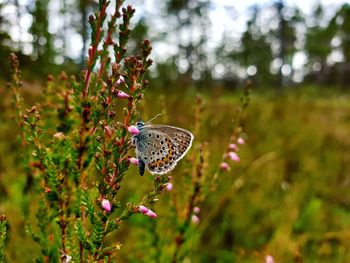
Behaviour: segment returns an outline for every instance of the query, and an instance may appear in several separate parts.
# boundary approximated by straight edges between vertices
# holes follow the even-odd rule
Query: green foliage
[[[5,247],[7,239],[7,223],[5,215],[0,215],[0,262],[4,262],[5,260]]]
[[[142,43],[140,56],[125,56],[125,47],[130,34],[129,23],[134,11],[130,6],[122,9],[123,21],[120,25],[119,45],[113,39],[113,34],[120,16],[121,1],[117,1],[115,12],[109,20],[107,31],[103,26],[107,17],[106,11],[110,1],[99,1],[99,11],[89,18],[92,29],[92,39],[87,62],[87,69],[82,78],[68,80],[66,75],[62,73],[58,82],[50,75],[44,94],[44,100],[24,111],[21,90],[22,85],[18,59],[12,54],[13,76],[10,86],[13,96],[13,108],[16,114],[16,119],[23,142],[26,168],[29,176],[35,178],[32,197],[39,201],[35,213],[28,212],[27,232],[40,247],[42,256],[35,255],[37,262],[67,260],[75,255],[75,260],[90,262],[113,256],[115,246],[105,246],[103,241],[126,217],[139,212],[136,207],[127,206],[124,212],[117,211],[121,206],[117,198],[118,190],[129,165],[127,153],[131,146],[127,129],[130,123],[134,123],[137,112],[136,104],[143,96],[147,83],[143,75],[152,62],[148,57],[152,49],[148,40]],[[117,120],[115,111],[120,105],[119,93],[122,88],[129,94],[128,103],[123,110],[125,115]],[[42,14],[47,8],[44,3],[38,3],[36,10],[38,17],[48,17]],[[101,204],[101,200],[108,200],[117,213],[113,214]],[[115,51],[115,58],[112,64],[108,50],[112,46]],[[98,59],[100,63],[99,73],[92,72]],[[103,50],[99,51],[99,46],[103,42]],[[47,25],[43,20],[43,26]],[[147,197],[144,202],[148,202]]]
[[[218,92],[194,96],[195,90],[183,90],[179,81],[174,92],[170,89],[163,93],[151,89],[144,98],[148,84],[145,73],[152,62],[149,58],[151,47],[149,41],[142,42],[140,55],[129,55],[128,42],[132,33],[129,27],[134,11],[132,7],[122,8],[119,0],[110,18],[106,13],[108,1],[99,1],[99,10],[90,20],[93,30],[86,70],[76,77],[67,77],[63,72],[57,80],[50,75],[38,103],[29,107],[24,105],[29,96],[22,88],[21,76],[17,58],[11,55],[13,70],[10,91],[3,92],[2,103],[0,150],[4,152],[0,165],[0,181],[1,211],[6,213],[8,220],[0,216],[0,261],[5,259],[9,262],[25,262],[29,259],[38,262],[100,262],[116,260],[123,262],[263,262],[266,255],[272,255],[277,262],[346,262],[350,260],[348,239],[349,203],[348,179],[349,167],[349,116],[348,95],[340,97],[328,91],[321,93],[315,88],[289,91],[281,95],[264,93],[254,95],[246,120],[246,110],[250,103],[250,83],[245,87],[241,102],[237,98],[237,94]],[[195,133],[194,147],[170,175],[137,177],[137,168],[130,165],[130,158],[134,153],[127,128],[141,117],[147,119],[160,112],[168,113],[169,123],[178,123]],[[245,40],[250,49],[259,45],[254,39],[255,30],[252,23]],[[140,205],[157,212],[157,218],[150,218],[140,213]],[[240,163],[230,159],[232,151],[239,153]],[[239,150],[234,150],[239,137],[246,139],[246,145],[238,144]],[[250,55],[244,59],[246,67],[255,61]],[[118,96],[122,90],[130,97],[122,99]],[[106,200],[110,203],[110,211],[101,204]],[[117,29],[119,38],[113,41],[113,33]],[[252,51],[242,49],[247,56]],[[113,50],[113,59],[107,50]],[[267,40],[262,34],[260,40]]]
[[[106,15],[107,1],[102,1],[95,18],[89,19],[94,26],[94,39],[90,48],[87,63],[87,69],[78,80],[73,76],[69,82],[64,72],[57,81],[50,75],[44,94],[43,101],[23,111],[23,100],[21,96],[21,77],[18,61],[15,55],[11,57],[13,68],[13,80],[9,85],[13,99],[13,108],[22,141],[22,149],[28,176],[34,178],[31,188],[32,207],[26,212],[26,232],[38,246],[41,253],[33,255],[37,262],[68,260],[74,256],[74,261],[91,262],[116,259],[121,246],[120,238],[113,238],[122,223],[141,213],[153,219],[158,216],[148,207],[155,205],[166,188],[170,184],[171,176],[154,176],[152,190],[147,190],[137,202],[134,197],[120,199],[119,193],[129,167],[131,142],[128,128],[139,116],[138,109],[148,83],[144,76],[147,69],[153,62],[148,58],[151,51],[150,41],[145,40],[141,47],[141,56],[126,56],[126,46],[129,35],[128,25],[134,11],[130,6],[122,9],[123,19],[119,42],[111,41],[113,29],[104,30],[102,25]],[[208,157],[207,145],[200,133],[203,124],[202,107],[203,100],[197,98],[194,107],[195,131],[198,135],[198,141],[194,147],[197,151],[187,160],[184,178],[188,193],[180,196],[178,202],[182,203],[183,209],[179,207],[174,215],[173,220],[176,224],[172,245],[167,253],[174,262],[185,258],[189,250],[189,241],[200,218],[193,220],[194,208],[216,189],[219,176],[224,172],[217,163],[214,174],[207,173]],[[229,142],[236,142],[241,133],[245,109],[248,103],[250,85],[245,90],[242,106],[237,115]],[[114,62],[110,62],[108,52],[97,50],[102,40],[110,45],[102,45],[107,50],[111,44],[115,52]],[[117,2],[117,9],[108,26],[115,28],[121,2]],[[97,72],[92,71],[99,57],[100,68]],[[221,161],[228,161],[228,149]],[[166,255],[159,254],[161,247],[155,242],[160,258]],[[157,257],[150,254],[151,259]],[[121,99],[127,99],[125,104]],[[134,186],[135,191],[140,187]],[[154,240],[161,240],[155,236]]]

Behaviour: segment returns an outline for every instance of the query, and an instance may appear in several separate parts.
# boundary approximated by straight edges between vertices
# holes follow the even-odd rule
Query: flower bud
[[[146,213],[145,214],[145,215],[151,218],[156,218],[157,216],[158,215],[151,210],[150,210]]]
[[[139,212],[145,214],[150,210],[146,207],[142,205],[141,204],[138,208]]]
[[[234,151],[238,151],[238,146],[236,144],[232,143],[230,144],[229,145],[229,149]]]
[[[116,85],[120,85],[120,84],[125,82],[125,81],[124,77],[120,75],[118,80],[116,81]]]
[[[170,191],[173,189],[173,184],[169,182],[168,184],[167,182],[166,188],[169,192]]]
[[[200,222],[200,218],[196,215],[192,215],[191,219],[194,224],[198,224]]]
[[[223,161],[220,165],[220,168],[225,171],[229,171],[230,169],[230,167],[228,163],[224,162]]]
[[[139,132],[138,128],[133,125],[132,125],[128,127],[128,131],[133,135],[138,135],[139,133]]]
[[[240,158],[236,152],[229,152],[228,155],[232,161],[239,162],[240,160]]]
[[[137,166],[139,163],[138,159],[137,159],[133,157],[131,157],[130,159],[129,157],[129,162],[132,164]]]
[[[200,208],[198,207],[194,207],[193,210],[194,213],[197,214],[200,212]]]
[[[52,136],[56,139],[62,139],[66,136],[61,132],[58,132],[56,133]]]
[[[111,205],[109,201],[110,200],[104,199],[103,199],[101,203],[102,203],[102,207],[108,212],[112,211],[111,210]]]
[[[238,143],[242,145],[245,144],[245,140],[241,137],[239,137],[237,141]]]
[[[117,91],[117,97],[123,99],[129,98],[130,96],[130,95],[122,91],[118,90]]]
[[[273,256],[269,255],[268,254],[265,258],[265,263],[274,263],[274,259]]]
[[[156,218],[157,216],[157,214],[153,212],[153,211],[146,207],[142,205],[141,204],[138,208],[139,212],[151,218]]]

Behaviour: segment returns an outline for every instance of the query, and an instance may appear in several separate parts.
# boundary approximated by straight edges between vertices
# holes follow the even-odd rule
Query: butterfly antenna
[[[158,117],[162,115],[163,114],[157,114],[157,115],[145,123],[148,124],[149,123]]]

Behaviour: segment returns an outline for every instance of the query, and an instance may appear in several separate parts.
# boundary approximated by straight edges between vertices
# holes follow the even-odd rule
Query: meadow
[[[139,109],[140,115],[145,121],[160,113],[164,114],[153,122],[186,128],[194,133],[195,142],[186,158],[182,160],[171,174],[173,187],[170,191],[164,189],[152,207],[159,217],[154,219],[138,214],[125,221],[117,231],[109,236],[105,242],[118,242],[117,262],[174,262],[174,253],[178,253],[177,262],[265,262],[266,256],[271,255],[275,262],[350,262],[349,222],[350,186],[350,125],[349,93],[336,89],[305,86],[287,89],[278,93],[271,91],[253,90],[242,124],[244,143],[238,147],[239,162],[230,162],[231,170],[218,172],[222,157],[228,146],[234,127],[234,118],[239,107],[242,90],[232,92],[224,90],[212,92],[176,88],[154,91],[151,84]],[[22,162],[22,152],[18,137],[18,129],[11,118],[10,96],[2,89],[0,140],[1,157],[0,164],[0,212],[6,215],[8,222],[8,240],[5,249],[6,262],[32,262],[40,252],[40,247],[26,234],[27,222],[36,220],[34,214],[38,208],[37,197],[29,188]],[[153,187],[154,177],[147,172],[143,177],[138,175],[137,167],[130,167],[126,174],[118,196],[121,203],[136,202]],[[198,221],[192,219],[189,226],[183,231],[181,222],[186,221],[186,210],[193,190],[194,178],[197,167],[193,164],[200,154],[203,159],[202,166],[201,193],[195,201],[201,212],[197,213]],[[30,106],[37,96],[27,89],[24,96],[26,103]],[[183,243],[179,248],[177,241],[178,233],[183,233]],[[134,148],[128,153],[134,156]],[[213,175],[217,176],[213,185]]]

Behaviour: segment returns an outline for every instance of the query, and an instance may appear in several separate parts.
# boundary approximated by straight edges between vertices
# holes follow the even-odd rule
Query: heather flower
[[[236,144],[232,143],[230,144],[229,145],[229,149],[234,151],[238,151],[238,146]]]
[[[145,215],[151,218],[156,218],[157,216],[158,215],[151,210],[150,210],[146,213],[145,214]]]
[[[149,210],[148,208],[142,205],[140,205],[138,210],[139,210],[140,213],[146,214]]]
[[[137,166],[139,164],[138,159],[137,159],[133,157],[131,157],[130,159],[129,157],[129,162],[132,164]]]
[[[132,125],[128,127],[128,131],[133,135],[135,135],[139,134],[139,131],[136,126]]]
[[[192,215],[191,219],[194,224],[198,224],[200,222],[200,218],[196,215]]]
[[[111,210],[111,205],[109,201],[110,200],[104,199],[103,199],[101,203],[102,203],[102,207],[108,212],[112,211]]]
[[[120,76],[118,80],[116,81],[116,85],[120,85],[120,84],[125,82],[125,80],[123,76]]]
[[[220,168],[225,171],[231,170],[230,169],[230,167],[228,163],[224,162],[223,161],[220,165]]]
[[[237,141],[238,143],[242,145],[245,144],[245,140],[241,137],[239,137]]]
[[[194,207],[193,210],[194,213],[197,214],[200,212],[200,208],[198,207]]]
[[[166,186],[166,188],[169,192],[170,191],[173,189],[173,184],[169,182]]]
[[[234,161],[239,162],[240,160],[240,158],[236,152],[229,152],[228,155],[232,161]]]
[[[63,139],[65,137],[63,133],[62,132],[58,132],[54,134],[53,137],[57,139]]]
[[[140,213],[141,213],[151,218],[156,218],[157,216],[157,214],[148,208],[142,205],[140,205],[138,209]]]
[[[127,98],[131,97],[130,96],[130,95],[120,90],[117,90],[117,97],[122,99]]]
[[[274,259],[273,256],[269,255],[268,254],[265,258],[265,263],[274,263]]]

